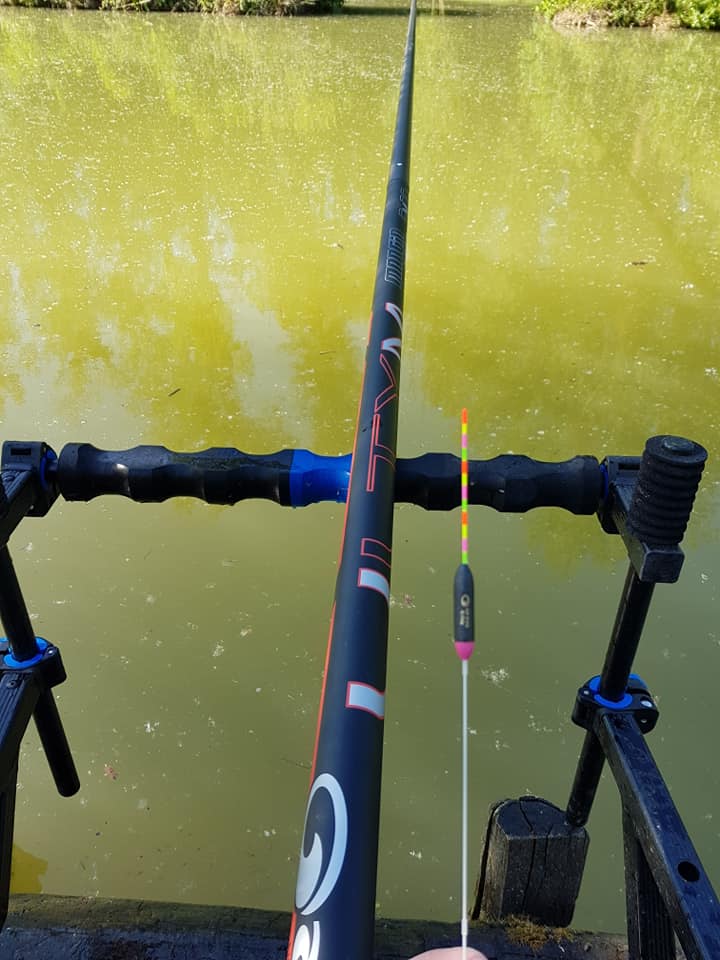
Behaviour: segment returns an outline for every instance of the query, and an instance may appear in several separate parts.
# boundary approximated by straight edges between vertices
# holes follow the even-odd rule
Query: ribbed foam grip
[[[647,441],[640,465],[635,489],[627,521],[629,530],[641,540],[652,546],[677,546],[681,541],[685,532],[708,453],[701,445],[684,438],[666,435],[653,437]]]

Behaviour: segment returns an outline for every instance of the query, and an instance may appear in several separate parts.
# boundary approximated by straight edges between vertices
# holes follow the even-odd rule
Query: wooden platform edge
[[[0,938],[1,960],[232,960],[284,960],[287,945],[290,914],[244,908],[27,894],[11,896],[8,919]],[[627,955],[623,937],[563,931],[558,940],[551,931],[518,922],[501,925],[472,924],[469,943],[484,952],[490,960],[624,960]],[[376,930],[376,960],[406,960],[416,954],[435,947],[458,945],[458,925],[420,920],[379,919]]]

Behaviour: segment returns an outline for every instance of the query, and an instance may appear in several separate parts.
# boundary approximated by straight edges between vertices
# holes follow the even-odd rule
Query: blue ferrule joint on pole
[[[289,474],[290,506],[299,507],[323,501],[331,501],[342,503],[346,501],[348,492],[351,462],[351,454],[335,457],[321,456],[304,449],[299,449],[294,452]]]
[[[35,637],[38,652],[35,656],[27,660],[21,661],[17,660],[13,655],[9,653],[4,656],[4,663],[7,668],[12,669],[26,669],[35,665],[42,659],[45,651],[49,645],[47,641],[39,637]]]

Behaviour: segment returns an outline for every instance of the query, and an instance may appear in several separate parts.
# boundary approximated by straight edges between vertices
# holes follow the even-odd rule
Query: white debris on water
[[[394,607],[415,608],[415,603],[413,598],[410,594],[406,593],[400,598],[397,598],[391,594],[389,600],[389,606]]]
[[[541,733],[545,734],[550,733],[555,733],[559,732],[559,728],[553,728],[546,725],[532,714],[528,714],[528,728],[537,733]]]
[[[505,668],[501,667],[496,669],[487,669],[480,671],[483,678],[498,686],[505,682],[510,676],[509,671]]]

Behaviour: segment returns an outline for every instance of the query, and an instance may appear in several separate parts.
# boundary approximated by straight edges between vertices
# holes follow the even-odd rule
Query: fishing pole
[[[407,224],[416,9],[416,0],[411,0],[402,74],[356,430],[334,602],[331,621],[288,950],[288,960],[365,960],[373,954],[390,583]]]
[[[462,693],[462,724],[461,747],[462,760],[461,815],[462,820],[461,837],[461,916],[460,920],[462,956],[465,960],[467,953],[468,921],[468,865],[468,667],[474,644],[474,584],[468,557],[468,422],[467,409],[463,409],[461,421],[461,562],[455,573],[453,589],[454,603],[454,646],[461,663]]]

